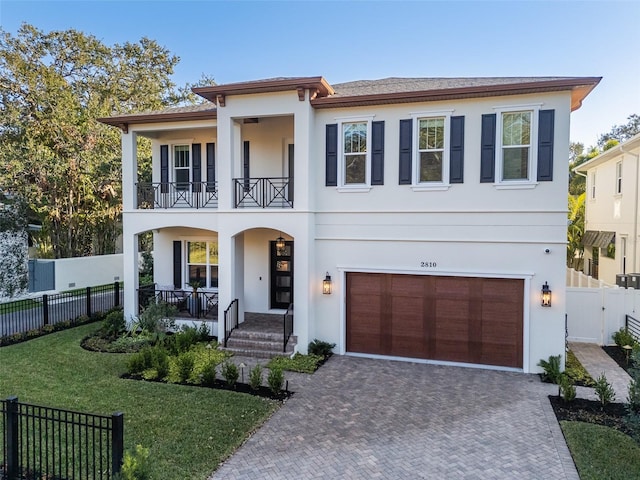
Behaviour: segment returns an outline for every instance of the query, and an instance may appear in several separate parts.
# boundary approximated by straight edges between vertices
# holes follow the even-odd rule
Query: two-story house
[[[625,142],[614,147],[573,169],[586,177],[585,220],[585,231],[583,236],[584,254],[584,272],[607,283],[615,284],[617,275],[636,273],[640,272],[640,265],[638,256],[639,194],[640,133]]]
[[[242,322],[246,313],[294,313],[283,317],[283,332],[293,331],[300,352],[316,337],[336,344],[335,353],[496,367],[532,372],[541,358],[565,352],[565,267],[567,168],[570,114],[599,82],[599,78],[538,77],[534,78],[393,78],[330,85],[323,77],[270,79],[197,88],[193,91],[209,101],[205,105],[107,118],[100,121],[122,129],[125,314],[137,316],[141,297],[137,293],[137,236],[143,232],[153,231],[155,289],[190,291],[189,282],[201,286],[192,313],[216,311],[218,338],[227,338],[231,313]],[[153,182],[138,181],[136,137],[152,139]],[[542,290],[551,291],[551,305],[542,306]]]

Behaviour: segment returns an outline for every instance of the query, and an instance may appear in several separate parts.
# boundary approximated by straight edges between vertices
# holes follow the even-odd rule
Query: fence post
[[[91,317],[92,313],[91,296],[91,287],[86,287],[86,313],[87,317]]]
[[[120,287],[119,282],[114,282],[114,306],[116,307],[120,305]]]
[[[123,416],[123,412],[117,412],[112,415],[112,430],[111,432],[112,436],[111,440],[112,446],[112,476],[120,472],[123,460],[124,450]]]
[[[6,461],[6,471],[8,480],[14,480],[18,478],[19,470],[19,452],[18,450],[19,440],[18,436],[19,432],[19,427],[18,414],[19,410],[18,401],[18,397],[13,396],[6,399],[6,440],[7,438],[6,452],[7,456]]]
[[[42,297],[43,318],[43,325],[47,325],[49,324],[49,320],[48,299],[48,295],[44,294]]]

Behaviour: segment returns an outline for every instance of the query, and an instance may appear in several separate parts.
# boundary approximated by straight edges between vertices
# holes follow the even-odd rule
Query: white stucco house
[[[536,372],[539,359],[565,352],[565,270],[567,167],[570,115],[601,79],[564,77],[506,78],[392,78],[330,85],[323,77],[269,79],[196,88],[194,92],[208,100],[204,105],[100,119],[122,129],[125,311],[128,316],[138,314],[137,275],[137,235],[153,230],[156,288],[173,301],[172,288],[190,292],[189,281],[201,285],[196,317],[216,309],[218,337],[225,338],[224,313],[237,307],[240,323],[246,313],[293,312],[293,332],[301,353],[315,337],[335,344],[338,354],[432,361]],[[136,139],[139,135],[152,140],[153,182],[138,181]],[[541,306],[541,292],[545,283],[553,294],[550,307]]]
[[[616,284],[617,275],[636,273],[640,272],[640,262],[638,256],[639,198],[640,133],[625,142],[614,147],[575,168],[576,172],[586,176],[585,223],[585,232],[583,236],[584,254],[584,273],[611,284]]]

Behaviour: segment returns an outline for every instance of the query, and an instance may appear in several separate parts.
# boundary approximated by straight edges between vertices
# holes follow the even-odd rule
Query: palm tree
[[[585,211],[585,199],[586,193],[578,195],[568,195],[568,220],[567,243],[567,267],[579,268],[583,258],[584,247],[582,244],[582,238],[584,233]]]

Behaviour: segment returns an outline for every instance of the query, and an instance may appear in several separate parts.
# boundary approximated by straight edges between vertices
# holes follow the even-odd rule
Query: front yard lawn
[[[125,415],[125,448],[132,450],[137,443],[150,449],[151,478],[167,480],[204,479],[279,407],[279,403],[256,396],[206,388],[148,382],[139,382],[119,378],[126,370],[127,354],[116,354],[89,352],[80,347],[80,340],[100,326],[90,324],[49,335],[16,345],[0,348],[0,397],[5,398],[13,394],[25,402],[101,414],[109,414],[121,410]]]

